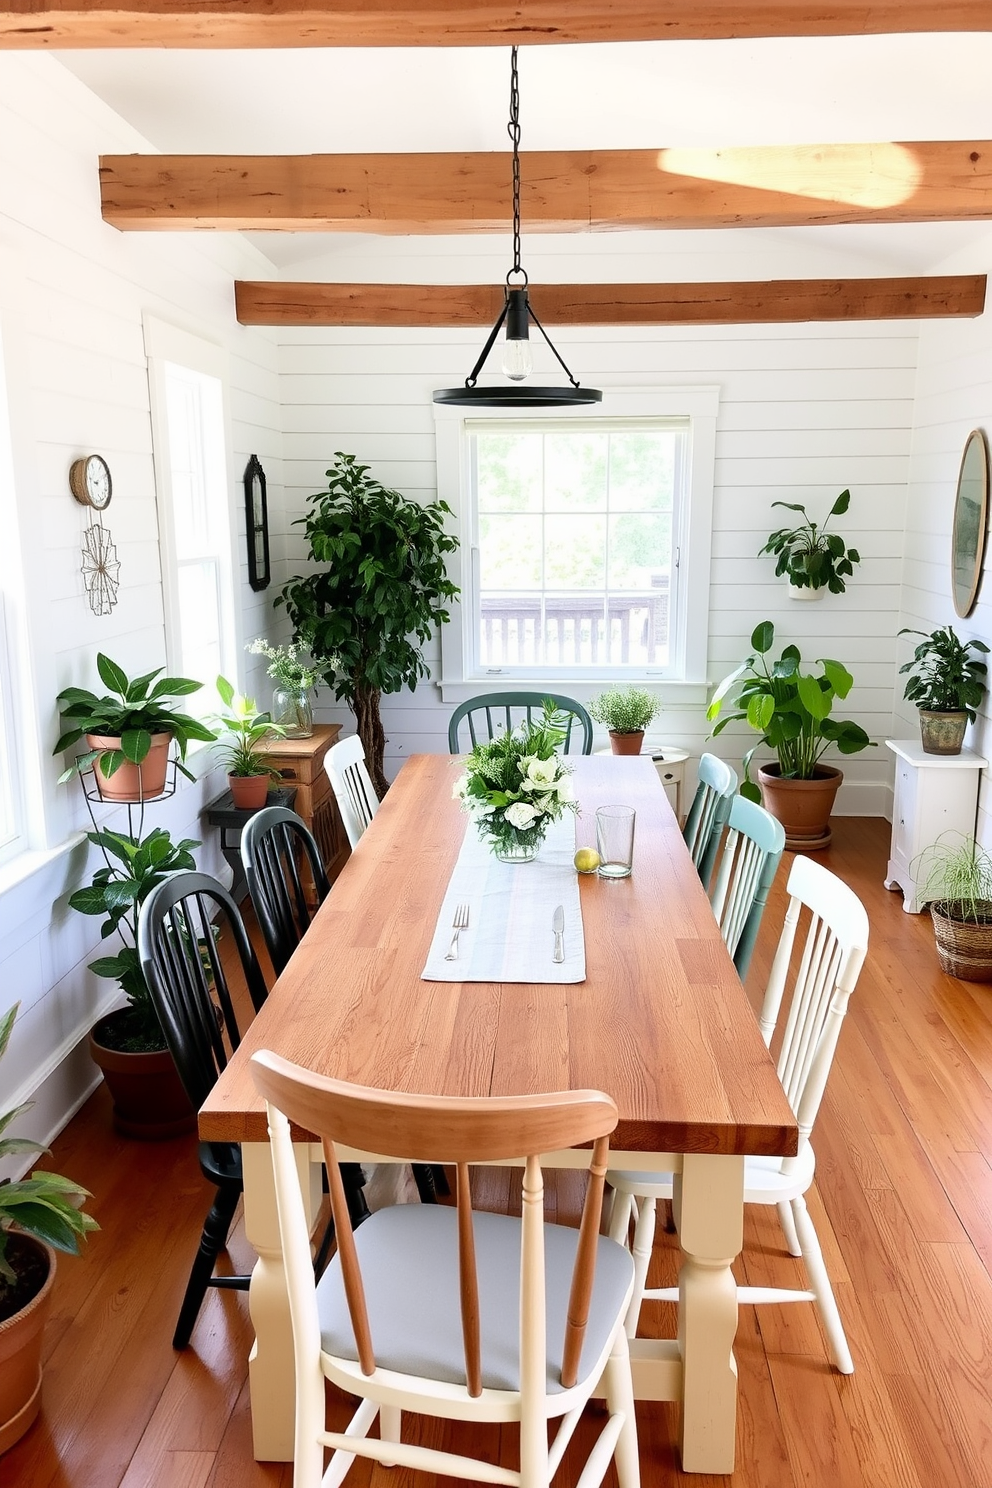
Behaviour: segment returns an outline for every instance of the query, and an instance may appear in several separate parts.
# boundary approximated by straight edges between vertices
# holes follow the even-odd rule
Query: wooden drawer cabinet
[[[319,846],[329,878],[333,881],[349,855],[349,847],[323,762],[325,754],[340,734],[340,725],[316,724],[312,737],[305,739],[281,739],[273,743],[266,752],[267,761],[278,771],[285,782],[296,787],[295,810],[311,830]]]

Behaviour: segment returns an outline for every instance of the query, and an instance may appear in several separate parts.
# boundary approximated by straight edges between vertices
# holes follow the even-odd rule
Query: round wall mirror
[[[967,617],[974,607],[980,585],[987,527],[989,488],[989,451],[984,432],[976,428],[967,437],[959,473],[953,518],[951,564],[952,595],[955,611],[960,617]]]

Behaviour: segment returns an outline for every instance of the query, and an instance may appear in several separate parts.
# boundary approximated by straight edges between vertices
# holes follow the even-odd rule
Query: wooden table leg
[[[249,1360],[249,1370],[254,1456],[257,1461],[292,1461],[294,1453],[295,1375],[292,1334],[277,1217],[271,1158],[268,1143],[246,1143],[242,1145],[244,1184],[245,1233],[257,1254],[249,1292],[249,1309],[256,1336]],[[310,1229],[320,1200],[319,1165],[311,1165],[308,1146],[296,1146],[296,1154]]]
[[[743,1157],[686,1154],[681,1174],[675,1177],[673,1208],[683,1256],[679,1281],[679,1343],[684,1371],[680,1434],[683,1471],[728,1474],[734,1470],[736,1419],[737,1371],[733,1348],[738,1316],[736,1284],[730,1268],[743,1244]]]

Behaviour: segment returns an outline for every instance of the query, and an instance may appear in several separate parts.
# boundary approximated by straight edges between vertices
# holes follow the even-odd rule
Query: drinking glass
[[[613,879],[622,878],[631,875],[635,820],[635,808],[623,805],[605,805],[596,809],[597,848],[601,861],[598,871],[600,876]]]

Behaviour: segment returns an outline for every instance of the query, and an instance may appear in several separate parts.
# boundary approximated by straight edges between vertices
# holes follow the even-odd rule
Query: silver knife
[[[553,930],[555,937],[555,943],[553,957],[554,963],[562,963],[564,959],[563,933],[564,929],[564,908],[560,904],[555,910],[553,916]]]

